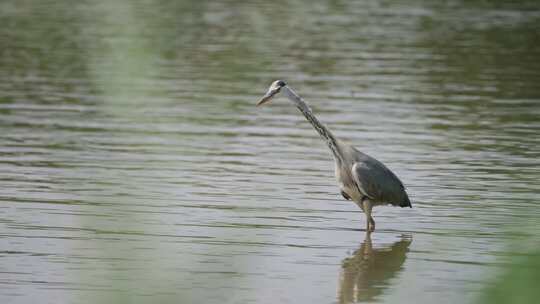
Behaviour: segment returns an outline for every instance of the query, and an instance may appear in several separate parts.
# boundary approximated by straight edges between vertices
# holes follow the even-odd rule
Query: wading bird
[[[329,129],[316,118],[307,103],[293,90],[284,82],[276,79],[271,85],[267,92],[257,104],[258,107],[268,102],[281,91],[295,105],[325,141],[332,152],[335,162],[335,174],[340,187],[342,196],[348,200],[353,200],[363,211],[366,215],[366,231],[375,231],[375,222],[371,214],[374,206],[389,204],[402,207],[413,207],[402,183],[396,175],[383,164],[374,158],[357,150],[353,147],[336,139]]]

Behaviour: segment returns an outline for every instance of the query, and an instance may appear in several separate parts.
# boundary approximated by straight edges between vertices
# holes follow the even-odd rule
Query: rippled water
[[[233,0],[219,3],[162,1],[4,1],[0,7],[0,303],[149,303],[345,303],[361,301],[384,303],[470,303],[511,256],[523,253],[539,233],[540,101],[540,6],[535,2],[452,1],[443,5],[425,1],[327,1],[258,1],[248,5]],[[377,231],[369,237],[364,234],[364,216],[356,206],[341,197],[333,175],[333,159],[316,133],[292,105],[282,97],[261,110],[253,105],[271,82],[282,77],[310,103],[319,117],[341,138],[383,161],[403,179],[415,208],[376,208]]]

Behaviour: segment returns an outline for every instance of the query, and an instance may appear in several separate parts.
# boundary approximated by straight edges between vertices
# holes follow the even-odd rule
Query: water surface
[[[359,302],[394,303],[470,303],[511,256],[522,254],[538,243],[539,222],[540,67],[540,7],[535,1],[516,3],[455,0],[443,5],[424,1],[324,1],[256,1],[249,5],[234,1],[211,3],[196,1],[7,1],[0,3],[0,285],[0,303],[148,303],[342,303]],[[377,232],[366,237],[364,216],[356,206],[342,198],[334,179],[332,156],[311,126],[284,97],[261,109],[253,106],[272,80],[284,79],[304,97],[335,135],[387,164],[405,183],[415,208],[376,208]]]

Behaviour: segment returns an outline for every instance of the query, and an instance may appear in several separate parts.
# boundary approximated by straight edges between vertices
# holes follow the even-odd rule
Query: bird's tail
[[[408,207],[412,208],[412,205],[407,195],[405,195],[405,198],[400,205],[400,207]]]

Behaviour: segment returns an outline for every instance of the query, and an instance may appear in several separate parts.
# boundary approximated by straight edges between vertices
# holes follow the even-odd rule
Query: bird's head
[[[260,100],[257,104],[257,106],[260,106],[270,101],[276,94],[280,92],[281,88],[285,87],[286,85],[287,84],[283,81],[281,80],[277,80],[272,83],[267,92]]]

